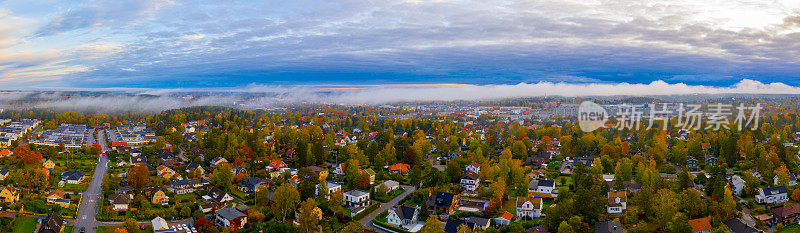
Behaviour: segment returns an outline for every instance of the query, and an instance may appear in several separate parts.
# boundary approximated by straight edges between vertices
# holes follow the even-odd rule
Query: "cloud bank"
[[[247,109],[282,107],[294,105],[315,104],[358,105],[374,105],[437,101],[476,101],[526,97],[568,97],[589,96],[598,97],[621,96],[658,96],[731,94],[754,95],[800,95],[800,87],[792,86],[781,83],[765,83],[745,79],[734,85],[725,87],[680,84],[670,84],[660,80],[648,84],[608,83],[592,83],[578,84],[545,82],[510,85],[477,85],[443,84],[338,86],[283,86],[251,85],[239,88],[215,89],[183,89],[161,90],[135,89],[107,89],[102,92],[52,92],[25,91],[21,92],[0,92],[0,104],[11,103],[17,101],[27,101],[36,108],[52,108],[61,110],[98,111],[113,112],[122,111],[157,112],[172,109],[195,106],[228,106]]]

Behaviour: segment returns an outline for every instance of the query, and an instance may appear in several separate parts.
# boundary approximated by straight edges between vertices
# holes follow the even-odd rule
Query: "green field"
[[[22,216],[15,219],[13,233],[30,233],[35,232],[35,228],[37,223],[36,218],[32,217],[26,217]]]

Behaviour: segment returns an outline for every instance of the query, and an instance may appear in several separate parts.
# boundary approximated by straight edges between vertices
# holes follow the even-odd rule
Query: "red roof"
[[[514,217],[513,216],[511,213],[507,212],[504,213],[499,217],[505,219],[509,221],[512,221],[510,220]]]
[[[0,151],[0,156],[10,155],[11,153],[11,151],[7,149],[4,149]]]
[[[710,231],[712,228],[708,217],[705,217],[707,218],[703,218],[690,220],[688,222],[692,227],[692,232]]]
[[[396,164],[388,166],[390,171],[395,171],[408,172],[409,170],[409,166],[408,164],[398,163]]]

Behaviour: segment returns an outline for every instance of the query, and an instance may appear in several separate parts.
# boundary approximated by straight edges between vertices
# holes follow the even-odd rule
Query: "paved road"
[[[399,195],[390,201],[391,202],[381,204],[381,208],[367,216],[360,221],[363,226],[367,229],[376,229],[372,225],[372,221],[378,214],[383,212],[392,207],[398,205],[400,201],[410,194],[416,190],[416,188],[412,186],[400,186],[406,191]]]
[[[95,233],[99,223],[96,219],[99,197],[102,193],[101,188],[101,184],[103,176],[107,171],[107,167],[108,159],[105,155],[101,155],[98,160],[98,163],[95,169],[92,179],[86,192],[83,193],[83,198],[79,208],[79,213],[76,220],[77,224],[75,224],[74,233],[78,233],[81,227],[85,227],[86,233]],[[97,141],[101,146],[105,153],[108,149],[106,143],[104,131],[98,131],[97,135],[98,139]]]

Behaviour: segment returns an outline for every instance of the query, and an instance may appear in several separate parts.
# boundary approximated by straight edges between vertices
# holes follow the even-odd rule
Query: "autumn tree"
[[[307,232],[310,232],[316,228],[319,224],[319,216],[314,212],[317,207],[315,200],[309,197],[307,200],[300,204],[300,213],[297,220],[300,225],[301,229],[303,229]]]
[[[144,188],[148,186],[150,182],[150,173],[148,167],[143,163],[138,163],[132,167],[129,172],[127,176],[130,183],[133,188],[139,192],[141,192]]]
[[[362,224],[359,223],[361,222],[356,221],[352,221],[346,225],[340,232],[341,233],[362,233],[364,232],[364,228]]]
[[[40,152],[31,150],[28,146],[18,146],[13,150],[13,154],[19,158],[21,158],[22,162],[26,165],[34,165],[39,164],[41,163],[43,158],[41,153]]]
[[[225,191],[229,191],[233,183],[234,176],[233,169],[231,165],[226,163],[220,167],[217,167],[211,175],[210,180],[211,183]]]
[[[297,189],[289,183],[284,183],[276,189],[273,195],[274,199],[273,212],[281,217],[282,221],[285,221],[286,216],[293,211],[296,206],[300,201],[300,195]]]
[[[443,224],[438,218],[438,217],[433,215],[428,218],[428,219],[424,225],[420,230],[419,233],[444,233]]]

